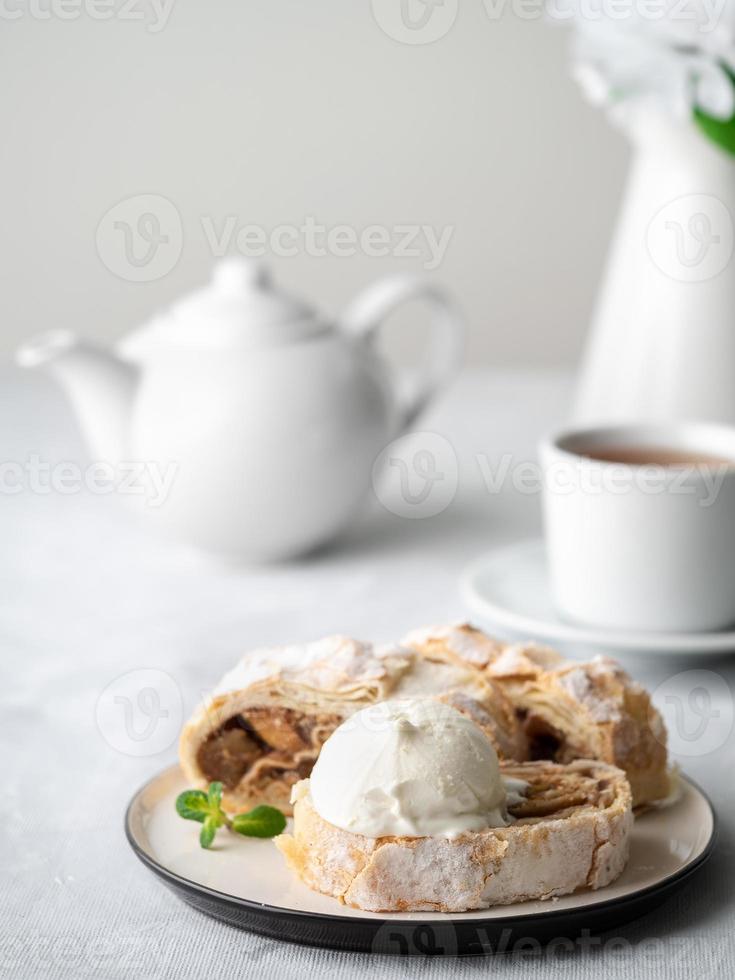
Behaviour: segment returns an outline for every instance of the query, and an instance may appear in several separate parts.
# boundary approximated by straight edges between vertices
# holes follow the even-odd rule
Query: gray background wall
[[[174,0],[166,23],[149,0],[96,8],[93,0],[70,0],[40,20],[24,0],[4,0],[0,26],[0,170],[3,194],[0,240],[0,351],[7,355],[24,336],[54,326],[71,326],[102,339],[113,338],[207,276],[213,253],[204,229],[259,224],[267,236],[276,225],[300,226],[309,215],[324,227],[382,225],[395,243],[397,224],[451,228],[451,240],[435,274],[461,297],[471,321],[470,360],[487,363],[563,363],[576,358],[590,312],[623,180],[628,148],[601,113],[586,106],[568,71],[568,31],[516,10],[470,0],[448,0],[433,12],[433,30],[451,27],[432,43],[409,44],[390,36],[401,32],[397,0]],[[361,286],[385,272],[422,270],[430,256],[344,256],[306,254],[300,241],[297,254],[272,261],[279,279],[335,313]],[[135,210],[142,194],[164,196],[181,220],[181,247],[171,270],[137,283],[115,257],[124,233],[113,225],[117,214],[135,230]],[[130,198],[136,200],[109,216],[111,207]],[[61,0],[37,0],[45,11]],[[157,229],[166,235],[168,211]],[[177,248],[176,227],[168,246]]]

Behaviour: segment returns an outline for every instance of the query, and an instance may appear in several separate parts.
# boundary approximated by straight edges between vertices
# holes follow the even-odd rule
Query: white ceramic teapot
[[[273,287],[261,265],[231,258],[217,265],[212,283],[124,338],[111,353],[63,331],[53,331],[26,344],[17,355],[22,366],[48,368],[67,391],[95,459],[115,464],[126,461],[175,467],[175,477],[164,505],[145,508],[169,534],[207,550],[253,560],[281,559],[303,553],[330,539],[348,522],[368,490],[373,462],[381,449],[411,423],[459,363],[463,344],[463,320],[449,298],[433,284],[403,276],[379,281],[358,297],[337,324],[329,323],[304,304]],[[435,328],[432,350],[410,396],[401,398],[387,365],[379,358],[373,342],[380,323],[401,303],[421,298],[431,306]]]

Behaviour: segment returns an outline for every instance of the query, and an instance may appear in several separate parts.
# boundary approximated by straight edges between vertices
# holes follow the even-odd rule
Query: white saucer
[[[463,574],[460,581],[461,597],[476,618],[489,627],[503,630],[513,638],[532,639],[608,651],[634,651],[641,654],[711,655],[735,651],[735,631],[691,633],[675,633],[614,631],[577,624],[563,619],[553,605],[548,578],[544,543],[540,538],[493,550],[474,563]]]

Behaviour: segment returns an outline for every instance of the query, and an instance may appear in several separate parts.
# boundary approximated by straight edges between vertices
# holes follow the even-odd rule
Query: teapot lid
[[[183,348],[254,349],[295,343],[324,333],[329,327],[310,306],[274,286],[264,265],[259,262],[239,257],[232,257],[220,261],[215,267],[211,282],[205,287],[186,296],[148,323],[124,338],[117,348],[126,357],[137,359],[156,350]]]

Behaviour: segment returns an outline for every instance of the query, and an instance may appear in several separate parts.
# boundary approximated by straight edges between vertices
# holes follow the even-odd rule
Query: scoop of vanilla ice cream
[[[456,836],[464,832],[507,824],[506,789],[500,773],[497,756],[489,739],[473,722],[448,705],[429,699],[406,699],[378,703],[355,714],[337,728],[323,746],[309,781],[312,804],[323,819],[342,829],[374,838],[385,836]]]

